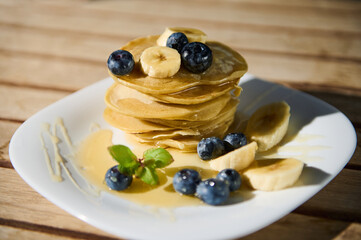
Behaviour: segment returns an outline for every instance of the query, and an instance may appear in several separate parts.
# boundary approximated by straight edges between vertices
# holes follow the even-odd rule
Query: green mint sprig
[[[166,150],[162,148],[153,148],[146,150],[143,154],[143,158],[138,159],[134,153],[127,147],[123,145],[114,145],[107,148],[113,159],[119,163],[118,168],[121,173],[128,175],[134,175],[139,178],[144,182],[151,185],[156,185],[159,183],[159,179],[155,168],[162,168],[167,166],[173,162],[173,158],[170,153]]]

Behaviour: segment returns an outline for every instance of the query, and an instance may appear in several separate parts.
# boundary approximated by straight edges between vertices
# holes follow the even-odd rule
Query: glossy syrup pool
[[[169,150],[175,161],[167,167],[158,170],[158,174],[160,182],[158,186],[151,186],[142,182],[141,180],[134,178],[130,187],[123,191],[114,191],[109,189],[106,185],[104,179],[106,171],[117,163],[110,155],[106,148],[116,143],[112,143],[113,131],[101,129],[92,133],[80,144],[75,155],[75,163],[78,167],[80,172],[87,181],[101,191],[107,191],[129,201],[144,205],[160,207],[174,207],[194,205],[201,205],[203,204],[197,197],[182,195],[174,191],[172,184],[172,179],[175,173],[184,168],[191,168],[197,170],[203,179],[217,176],[217,171],[210,169],[209,162],[200,160],[196,153],[184,153],[177,150]],[[288,157],[295,157],[305,162],[319,159],[309,154],[313,151],[322,149],[322,146],[312,146],[304,144],[321,136],[305,135],[297,135],[295,136],[286,136],[285,141],[292,141],[297,144],[293,146],[287,146],[280,145],[267,152],[261,154],[257,154],[257,159]],[[137,143],[128,137],[127,142],[134,147],[131,149],[139,159],[142,157],[144,151],[152,146]],[[230,195],[236,198],[240,196],[244,198],[251,190],[244,186],[240,190]]]
[[[113,134],[111,130],[98,130],[87,137],[81,144],[78,150],[75,158],[76,164],[79,168],[82,175],[95,186],[101,190],[110,192],[130,201],[145,205],[149,205],[163,207],[172,207],[203,204],[197,197],[181,195],[173,190],[172,179],[176,172],[184,168],[191,168],[197,170],[204,179],[215,176],[217,172],[211,169],[208,163],[200,160],[195,153],[183,153],[176,150],[169,150],[175,161],[167,167],[157,171],[159,178],[159,185],[153,186],[144,183],[137,178],[133,178],[133,182],[129,188],[123,191],[115,191],[109,190],[104,181],[106,171],[111,167],[118,163],[112,158],[108,152],[107,147],[113,145],[112,138]],[[138,144],[132,142],[132,146],[136,146],[132,150],[138,158],[142,157],[144,151],[152,146]]]

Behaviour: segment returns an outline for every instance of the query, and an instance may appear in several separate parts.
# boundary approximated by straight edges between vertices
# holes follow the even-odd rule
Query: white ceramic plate
[[[240,83],[243,88],[239,109],[251,114],[258,107],[270,102],[285,100],[291,107],[290,134],[320,136],[303,142],[288,142],[290,146],[299,144],[314,150],[307,153],[313,160],[308,162],[296,186],[285,190],[274,192],[249,192],[241,198],[232,199],[230,204],[215,207],[211,206],[177,208],[171,211],[164,209],[155,210],[126,201],[118,197],[105,193],[98,197],[92,197],[79,191],[63,172],[64,181],[60,183],[51,181],[45,162],[44,155],[39,136],[44,122],[52,123],[58,117],[62,117],[73,142],[79,142],[89,134],[89,126],[93,123],[98,123],[103,128],[111,128],[102,118],[102,113],[105,106],[103,99],[105,91],[113,82],[110,78],[100,81],[69,96],[47,107],[30,118],[15,132],[10,144],[10,158],[15,169],[28,184],[49,200],[69,213],[94,226],[105,231],[124,238],[151,239],[219,239],[240,237],[256,231],[276,221],[289,213],[310,198],[319,191],[341,171],[353,154],[356,144],[356,136],[353,126],[343,114],[333,107],[309,95],[278,85],[254,78],[250,75],[245,75]],[[127,144],[122,134],[117,130],[119,143]],[[78,173],[71,172],[76,178]]]

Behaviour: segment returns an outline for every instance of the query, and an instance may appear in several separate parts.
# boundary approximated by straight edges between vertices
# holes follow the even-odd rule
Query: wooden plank
[[[361,224],[356,223],[352,223],[340,234],[335,238],[333,239],[336,240],[348,240],[361,239]]]
[[[129,2],[119,1],[110,1],[106,2],[93,2],[73,7],[73,5],[52,6],[45,3],[41,4],[22,2],[12,7],[4,5],[0,9],[0,21],[4,23],[13,23],[53,28],[102,33],[103,34],[112,34],[119,29],[126,29],[129,35],[136,36],[146,34],[153,34],[168,25],[195,26],[207,30],[207,26],[219,29],[226,28],[238,29],[249,28],[259,28],[264,30],[281,31],[292,29],[302,29],[306,31],[310,31],[314,34],[329,34],[329,31],[340,34],[347,34],[351,36],[358,36],[361,31],[359,27],[360,21],[358,12],[341,12],[337,14],[314,10],[300,11],[296,8],[289,11],[277,8],[239,7],[221,3],[204,6],[203,3],[193,1],[186,4],[178,1],[165,4],[157,4],[147,1],[133,1]],[[148,24],[151,20],[152,24]]]
[[[0,120],[0,144],[1,148],[0,149],[2,149],[2,147],[8,145],[10,138],[11,138],[15,131],[21,124],[20,122],[15,122]]]
[[[0,218],[3,219],[12,220],[47,226],[59,229],[65,229],[78,232],[83,232],[112,237],[111,235],[101,231],[74,217],[52,204],[51,203],[28,186],[13,169],[0,168],[0,205],[2,206],[0,209]]]
[[[64,92],[56,91],[52,90],[44,91],[38,89],[22,88],[17,87],[0,85],[0,101],[2,104],[0,110],[0,118],[4,119],[25,120],[38,111],[50,104],[68,95],[68,93]]]
[[[19,24],[0,24],[0,47],[6,50],[12,50],[24,52],[32,52],[50,55],[62,56],[102,61],[115,47],[119,47],[131,39],[131,36],[127,36],[128,32],[120,31],[114,31],[112,36],[106,36],[84,32],[30,26],[26,26]],[[331,37],[327,35],[312,35],[306,34],[302,31],[295,31],[290,39],[289,33],[284,31],[280,32],[268,31],[259,31],[253,28],[249,29],[241,29],[238,31],[228,28],[207,28],[206,31],[210,39],[214,39],[225,43],[233,47],[244,50],[262,52],[260,51],[288,54],[293,54],[306,55],[320,57],[349,59],[356,61],[361,60],[361,36],[345,38],[343,35],[335,35]],[[162,29],[158,32],[152,34],[159,34],[164,30]]]
[[[11,138],[15,131],[20,125],[20,123],[1,120],[0,121],[0,167],[3,167],[12,168],[9,157],[8,153],[9,151],[9,143]]]
[[[311,8],[333,10],[357,10],[361,9],[361,5],[359,2],[352,0],[337,1],[323,0],[314,1],[312,0],[305,0],[301,1],[295,0],[271,0],[273,1],[267,0],[223,0],[222,2],[229,4],[245,5],[249,4],[253,4],[265,6],[270,7],[268,6],[279,7],[296,7],[301,9],[304,8]],[[47,1],[47,4],[57,5],[61,5],[71,3],[76,6],[87,3],[92,2],[92,0],[68,0],[56,1],[38,0],[34,0],[39,3]],[[192,1],[203,2],[201,3],[211,4],[218,0],[183,0],[183,2]],[[0,3],[11,6],[15,5],[16,1],[6,0],[1,0]],[[179,1],[177,0],[167,0],[170,1]]]
[[[275,32],[276,31],[258,30],[253,28],[249,29],[240,27],[235,31],[234,29],[226,28],[222,29],[222,30],[210,28],[205,29],[210,39],[214,39],[222,42],[234,48],[247,51],[253,51],[258,53],[271,54],[283,54],[294,57],[293,55],[303,57],[315,57],[324,59],[347,60],[354,61],[359,63],[360,59],[361,41],[361,36],[350,37],[348,38],[344,36],[335,34],[323,35],[311,34],[296,30],[292,32],[285,31]]]
[[[102,231],[98,234],[89,233],[85,232],[80,232],[66,229],[62,228],[62,229],[51,227],[43,225],[39,225],[28,222],[15,221],[11,220],[4,219],[0,219],[0,237],[2,240],[9,239],[27,239],[31,240],[36,239],[56,239],[54,240],[61,239],[73,239],[96,240],[120,240],[120,238],[113,237],[102,235]]]
[[[96,18],[100,15],[109,14],[118,12],[124,14],[128,17],[132,17],[142,20],[151,16],[154,18],[164,18],[170,21],[175,18],[181,18],[184,22],[188,19],[192,21],[212,20],[219,23],[229,23],[240,22],[258,25],[277,26],[281,26],[297,28],[307,28],[323,30],[338,30],[344,32],[360,32],[359,25],[358,10],[338,11],[322,11],[319,9],[307,8],[300,12],[299,8],[291,8],[269,7],[268,5],[242,4],[232,4],[215,1],[210,4],[206,4],[196,1],[190,1],[185,4],[178,1],[170,1],[163,5],[161,1],[152,2],[146,1],[133,1],[129,2],[109,1],[107,2],[90,2],[83,4],[84,8],[79,7],[69,10],[69,5],[61,5],[57,4],[56,6],[49,5],[44,2],[40,4],[32,4],[40,7],[43,12],[47,11],[52,14],[63,13],[66,11],[70,11],[82,17],[94,16]],[[128,19],[132,22],[133,18]]]
[[[271,0],[273,1],[267,0],[223,0],[223,2],[227,2],[235,4],[243,5],[248,4],[256,4],[265,6],[282,7],[296,7],[300,9],[305,8],[311,8],[333,10],[357,10],[361,9],[361,3],[356,1],[350,0],[341,1],[319,0],[315,1],[311,0],[305,0],[301,1],[297,0]],[[213,1],[207,0],[195,0],[198,1],[208,3],[208,4]]]
[[[307,91],[307,93],[316,97],[326,102],[335,107],[345,114],[350,120],[352,122],[356,124],[360,124],[361,122],[361,114],[360,116],[361,108],[361,97],[357,96],[350,96],[339,94],[327,92],[323,92],[315,91],[309,90],[311,91]],[[360,126],[358,125],[354,128],[359,128]]]
[[[301,206],[295,210],[296,213],[300,213],[315,216],[331,218],[340,220],[361,222],[361,210],[360,206],[361,198],[360,191],[361,193],[361,175],[359,170],[343,169],[339,175],[317,194]]]
[[[59,240],[64,240],[75,239],[73,238],[60,236],[46,233],[31,231],[17,228],[4,226],[0,225],[0,238],[3,240],[12,240],[16,239],[29,240],[35,240],[33,239],[42,240],[46,240],[50,239]]]
[[[357,144],[355,152],[353,156],[348,165],[350,166],[348,167],[354,167],[352,168],[359,169],[360,171],[361,161],[361,126],[357,126],[359,127],[356,127],[357,140]]]
[[[115,2],[89,4],[85,7],[96,9],[102,9],[110,11],[125,12],[135,14],[147,15],[153,12],[155,16],[169,19],[178,18],[182,18],[183,20],[190,19],[194,21],[210,20],[223,25],[242,22],[247,24],[267,26],[279,26],[286,27],[325,30],[348,32],[360,32],[359,25],[358,13],[355,9],[347,11],[323,11],[320,9],[304,8],[301,12],[299,8],[283,7],[270,7],[270,5],[254,4],[231,4],[217,1],[213,1],[209,4],[205,4],[201,2],[193,1],[189,1],[185,4],[178,1],[171,1],[166,4],[151,4],[144,6],[143,2],[138,1],[131,4],[123,4]],[[177,11],[171,11],[171,9],[177,9]],[[350,26],[342,26],[347,23]]]
[[[318,86],[318,90],[322,89],[324,91],[338,91],[361,96],[361,82],[359,79],[361,72],[360,64],[352,62],[342,61],[316,59],[305,57],[295,57],[272,54],[258,54],[254,52],[240,51],[247,61],[249,66],[249,72],[261,78],[275,82],[286,83],[297,87],[301,83],[304,85],[309,85],[311,89],[314,86]]]
[[[105,59],[103,63],[95,63],[91,61],[80,59],[65,58],[54,56],[26,53],[0,51],[0,83],[5,83],[13,85],[31,86],[41,88],[54,88],[65,91],[74,91],[84,87],[104,78],[108,76]],[[21,66],[20,72],[19,69],[12,66]]]
[[[11,51],[32,54],[39,54],[45,56],[79,59],[79,61],[98,62],[104,63],[110,53],[122,45],[123,45],[132,38],[113,35],[115,36],[105,36],[97,34],[93,34],[84,32],[78,32],[47,28],[30,27],[14,24],[0,24],[0,46],[1,50],[6,50],[5,53]]]
[[[289,214],[281,219],[275,223],[257,232],[242,238],[242,240],[261,240],[268,239],[287,240],[291,239],[296,240],[313,240],[328,239],[332,239],[342,232],[349,226],[349,223],[340,221],[319,218],[310,216],[306,216],[297,214]]]
[[[71,216],[46,200],[28,186],[17,174],[14,170],[10,169],[0,168],[0,205],[5,207],[0,208],[0,218],[4,219],[13,220],[12,224],[16,224],[16,221],[24,222],[23,225],[26,226],[25,222],[60,229],[64,229],[69,231],[84,232],[111,237],[112,236],[90,226]],[[263,239],[267,236],[271,236],[278,233],[282,233],[283,239],[289,239],[290,236],[294,236],[297,239],[310,239],[308,238],[301,238],[301,236],[309,236],[313,240],[315,236],[322,237],[322,239],[328,239],[339,234],[348,226],[348,222],[341,222],[341,221],[296,214],[291,214],[257,233],[251,235],[249,239]],[[295,234],[296,233],[301,233],[303,230],[305,235]],[[334,201],[334,199],[328,199],[328,201]]]

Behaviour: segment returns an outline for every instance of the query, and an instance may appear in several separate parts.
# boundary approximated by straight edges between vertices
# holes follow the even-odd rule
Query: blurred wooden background
[[[347,115],[354,125],[360,141],[361,121],[361,1],[313,0],[184,0],[180,1],[140,0],[73,0],[46,1],[36,0],[0,0],[0,239],[118,239],[77,219],[54,205],[30,188],[14,170],[8,156],[8,144],[13,133],[27,118],[44,107],[83,87],[107,77],[106,60],[110,53],[130,40],[144,35],[159,34],[168,26],[182,26],[202,29],[210,38],[223,42],[239,51],[246,59],[249,65],[249,72],[261,78],[305,91],[335,106]],[[323,190],[293,212],[275,223],[244,239],[361,239],[361,152],[359,143],[355,154],[343,171]]]

